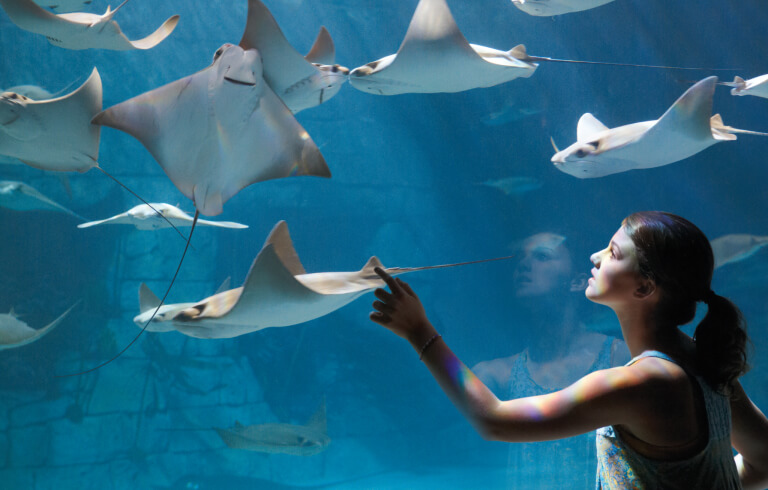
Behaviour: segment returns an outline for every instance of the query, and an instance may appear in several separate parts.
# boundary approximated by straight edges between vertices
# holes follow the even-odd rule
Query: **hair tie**
[[[710,289],[704,296],[703,298],[703,302],[708,305],[710,305],[714,300],[717,295],[714,291]]]

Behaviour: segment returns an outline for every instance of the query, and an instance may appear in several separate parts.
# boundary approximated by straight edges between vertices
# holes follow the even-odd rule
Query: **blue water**
[[[482,441],[447,400],[407,344],[367,319],[372,294],[330,315],[302,325],[268,329],[228,340],[200,340],[173,333],[145,333],[123,356],[102,369],[80,377],[54,377],[90,368],[114,356],[136,336],[137,290],[142,281],[161,293],[169,283],[185,245],[173,230],[143,231],[118,226],[78,229],[76,219],[55,212],[0,210],[0,312],[14,311],[34,329],[46,325],[74,303],[81,302],[53,332],[31,345],[0,352],[0,489],[271,488],[333,486],[341,488],[510,488],[522,478],[524,488],[544,488],[541,477],[557,464],[554,458],[515,463],[508,445]],[[226,277],[239,286],[273,224],[284,219],[307,272],[357,270],[374,254],[388,266],[422,266],[517,254],[521,240],[547,230],[566,237],[575,270],[589,272],[588,254],[604,247],[624,216],[634,211],[656,208],[686,216],[712,238],[729,233],[768,234],[764,187],[768,176],[768,139],[745,135],[668,166],[581,181],[552,167],[550,136],[562,148],[574,141],[579,115],[589,111],[610,127],[658,118],[691,83],[714,72],[543,63],[532,77],[463,93],[374,96],[345,85],[332,100],[296,115],[323,153],[333,175],[331,180],[303,177],[252,184],[227,202],[219,219],[246,223],[248,230],[198,229],[168,302],[194,301],[212,294]],[[735,69],[716,73],[729,82],[735,74],[748,79],[768,72],[762,29],[768,22],[768,9],[759,0],[682,2],[619,0],[593,10],[549,18],[530,17],[505,0],[448,1],[469,42],[505,50],[524,42],[530,54],[555,58]],[[205,68],[220,44],[240,41],[248,2],[130,1],[115,17],[129,38],[141,38],[174,13],[182,17],[176,30],[158,46],[145,52],[72,51],[54,47],[41,36],[20,30],[0,11],[0,87],[34,83],[54,92],[84,80],[95,66],[103,79],[105,108]],[[541,343],[530,316],[511,292],[515,260],[412,274],[408,279],[421,297],[433,322],[467,365],[509,356]],[[290,42],[301,52],[308,51],[320,25],[326,25],[336,43],[337,62],[351,69],[397,51],[418,1],[274,0],[266,2]],[[758,406],[766,407],[768,252],[716,270],[712,289],[733,299],[746,314],[753,343],[752,370],[742,382]],[[88,219],[104,219],[140,203],[96,170],[66,178],[21,165],[1,165],[0,179],[23,181]],[[305,457],[228,449],[212,429],[236,424],[305,423],[325,397],[330,445],[320,454]],[[121,131],[103,128],[99,164],[146,199],[194,209],[139,142]],[[732,96],[722,87],[715,94],[714,109],[729,126],[768,132],[768,99]],[[582,300],[580,324],[589,332],[620,336],[615,318]],[[516,176],[537,179],[542,187],[509,194],[480,183]],[[103,13],[107,2],[95,0],[88,11]],[[584,458],[580,466],[594,468],[594,461]]]

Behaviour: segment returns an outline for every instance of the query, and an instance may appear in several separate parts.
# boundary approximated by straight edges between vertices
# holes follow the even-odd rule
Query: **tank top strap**
[[[680,363],[666,354],[659,351],[653,350],[649,350],[643,352],[639,355],[631,359],[626,365],[627,366],[631,365],[635,363],[644,358],[653,357],[660,358],[673,363],[679,366],[685,370],[685,366]]]

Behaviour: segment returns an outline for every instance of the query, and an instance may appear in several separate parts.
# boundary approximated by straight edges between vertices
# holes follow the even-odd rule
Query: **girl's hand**
[[[384,280],[391,292],[381,289],[376,289],[374,294],[379,299],[373,302],[373,308],[378,311],[370,312],[369,319],[391,330],[399,336],[406,339],[415,346],[423,345],[424,340],[435,334],[435,330],[427,318],[424,308],[418,297],[407,283],[398,278],[394,278],[377,266],[374,271]]]

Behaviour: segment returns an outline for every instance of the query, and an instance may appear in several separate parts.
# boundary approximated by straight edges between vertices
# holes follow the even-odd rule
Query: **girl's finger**
[[[374,270],[389,287],[393,295],[398,296],[403,294],[403,290],[393,277],[391,276],[385,271],[379,267],[375,267]]]
[[[398,278],[396,278],[396,280],[403,290],[410,295],[414,297],[418,297],[417,296],[408,283],[405,282]]]
[[[392,320],[387,314],[376,311],[369,314],[369,318],[370,320],[383,326],[385,326]]]
[[[374,290],[374,295],[379,299],[385,302],[391,302],[393,298],[391,294],[383,289],[378,289]]]
[[[390,313],[394,311],[393,307],[380,301],[374,301],[372,305],[374,309],[378,310],[379,312],[386,313]]]

